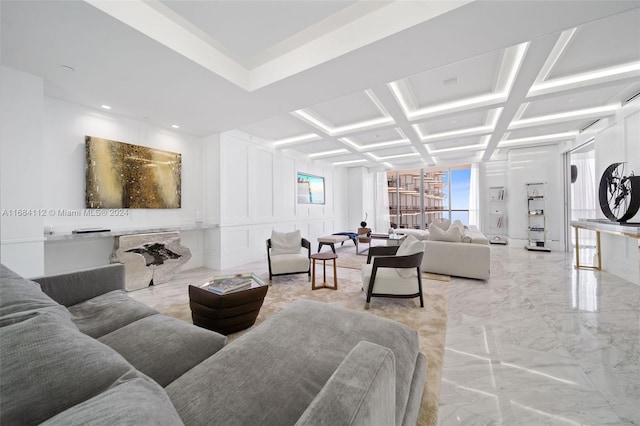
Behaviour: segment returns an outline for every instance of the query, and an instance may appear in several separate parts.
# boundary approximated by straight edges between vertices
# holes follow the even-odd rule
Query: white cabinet
[[[506,191],[504,187],[490,187],[489,194],[490,194],[489,227],[489,240],[491,244],[507,244],[507,237],[506,228],[507,224],[506,199]]]
[[[528,243],[525,247],[526,250],[537,251],[551,252],[547,245],[546,213],[545,188],[545,183],[526,183],[527,191],[528,239]]]

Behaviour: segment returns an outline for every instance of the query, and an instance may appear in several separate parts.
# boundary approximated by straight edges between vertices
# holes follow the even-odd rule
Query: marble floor
[[[574,269],[571,254],[561,252],[540,253],[507,246],[492,246],[491,278],[486,282],[453,278],[449,290],[448,320],[438,425],[640,425],[640,287],[605,272]]]

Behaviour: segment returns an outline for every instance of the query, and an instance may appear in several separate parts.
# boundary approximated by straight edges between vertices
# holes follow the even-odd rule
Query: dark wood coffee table
[[[327,252],[321,253],[311,254],[312,264],[312,290],[314,290],[322,288],[326,288],[336,290],[338,289],[337,278],[336,263],[336,259],[339,257],[334,253]],[[333,268],[334,286],[332,287],[327,285],[326,278],[326,260],[333,260]],[[323,284],[316,286],[316,260],[322,260],[323,264]]]
[[[268,290],[268,286],[254,274],[236,274],[215,278],[231,278],[239,275],[251,278],[251,287],[246,289],[222,295],[217,294],[207,289],[211,279],[200,285],[189,285],[189,302],[192,313],[193,324],[226,335],[251,327],[255,322]]]

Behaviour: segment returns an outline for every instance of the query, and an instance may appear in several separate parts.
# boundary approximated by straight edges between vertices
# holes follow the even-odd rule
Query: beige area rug
[[[365,298],[358,269],[338,268],[338,290],[320,289],[313,291],[305,275],[297,275],[274,277],[273,283],[270,287],[254,328],[270,316],[285,308],[291,303],[300,299],[307,299],[325,302],[358,311],[365,312],[401,322],[416,330],[419,335],[421,352],[425,354],[427,359],[427,379],[417,425],[437,426],[437,417],[447,321],[448,283],[429,279],[423,280],[423,287],[425,307],[419,308],[419,299],[372,298],[370,310],[364,310]],[[188,304],[183,295],[187,288],[181,287],[172,290],[179,297],[163,298],[164,302],[154,307],[163,313],[191,322],[191,316]],[[251,329],[228,336],[230,342]],[[267,282],[268,272],[253,271]],[[332,269],[327,264],[327,280],[332,283]],[[318,270],[317,277],[322,281],[322,271]]]

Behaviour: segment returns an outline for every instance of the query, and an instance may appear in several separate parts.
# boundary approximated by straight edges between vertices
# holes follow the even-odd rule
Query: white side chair
[[[299,231],[288,233],[281,233],[274,231],[271,238],[266,240],[269,271],[269,282],[271,283],[273,276],[307,273],[309,282],[311,278],[311,249],[310,242],[306,239],[301,237]]]
[[[418,240],[410,236],[399,246],[374,246],[369,249],[367,264],[362,266],[361,273],[363,289],[366,293],[365,309],[369,309],[371,297],[410,298],[420,297],[420,307],[424,307],[420,266],[424,253],[424,245]]]

